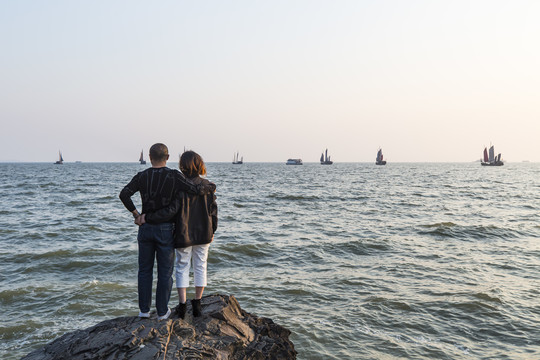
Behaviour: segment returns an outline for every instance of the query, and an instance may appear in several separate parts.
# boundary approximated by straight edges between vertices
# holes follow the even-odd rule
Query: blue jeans
[[[152,299],[152,288],[154,259],[157,258],[158,279],[156,293],[156,307],[158,316],[166,315],[168,308],[168,304],[170,297],[173,282],[172,277],[174,266],[174,243],[173,234],[174,224],[170,223],[164,223],[160,224],[144,224],[139,227],[138,236],[139,259],[138,284],[139,308],[142,313],[149,313]]]

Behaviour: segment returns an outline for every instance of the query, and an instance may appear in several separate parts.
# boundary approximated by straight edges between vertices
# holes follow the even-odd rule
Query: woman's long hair
[[[198,176],[202,176],[206,175],[206,168],[203,160],[201,156],[194,151],[188,150],[183,153],[180,157],[179,163],[179,167],[181,171],[186,177],[190,178]]]

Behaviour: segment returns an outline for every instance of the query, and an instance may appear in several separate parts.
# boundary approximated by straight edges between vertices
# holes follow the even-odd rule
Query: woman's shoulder
[[[212,188],[215,192],[216,185],[208,179],[200,177],[196,177],[192,179],[191,179],[194,183],[199,184],[200,184],[206,188]]]
[[[193,179],[198,179],[198,181],[201,181],[199,182],[205,185],[212,183],[212,182],[205,178],[203,178],[199,176],[198,176]]]
[[[212,182],[205,178],[199,177],[201,176],[197,176],[192,178],[188,178],[190,181],[196,185],[202,185],[206,190],[207,188],[207,193],[205,194],[214,193],[216,190],[216,185]]]

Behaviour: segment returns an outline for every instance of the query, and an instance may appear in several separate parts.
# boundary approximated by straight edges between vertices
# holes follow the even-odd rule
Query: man
[[[152,297],[152,287],[154,258],[157,258],[158,276],[156,295],[156,305],[158,320],[165,320],[170,316],[171,312],[168,304],[172,287],[172,276],[174,265],[174,241],[173,236],[174,224],[173,211],[169,217],[160,218],[160,222],[153,222],[147,216],[144,224],[139,227],[138,236],[138,247],[139,251],[138,262],[139,266],[138,277],[139,317],[144,318],[150,318],[150,308]],[[168,207],[177,191],[186,191],[191,193],[200,194],[212,190],[193,185],[179,171],[167,168],[166,163],[169,158],[168,147],[161,143],[156,143],[150,148],[149,155],[152,167],[138,173],[132,179],[123,189],[120,194],[120,198],[124,205],[133,215],[137,224],[142,223],[137,219],[141,216],[130,197],[138,191],[142,200],[142,213],[148,213]]]

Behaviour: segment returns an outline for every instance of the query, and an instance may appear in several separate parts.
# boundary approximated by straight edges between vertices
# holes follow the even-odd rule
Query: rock
[[[140,360],[157,359],[218,359],[223,360],[296,359],[296,352],[292,343],[289,339],[290,331],[275,323],[270,319],[253,315],[242,310],[234,296],[220,295],[204,296],[201,302],[203,315],[197,318],[192,317],[191,305],[188,300],[188,311],[184,319],[179,319],[174,313],[168,320],[158,321],[154,312],[149,320],[136,317],[123,317],[105,321],[87,329],[75,331],[64,335],[45,346],[25,356],[23,360],[67,359],[74,360],[101,359],[105,360],[120,359]]]

